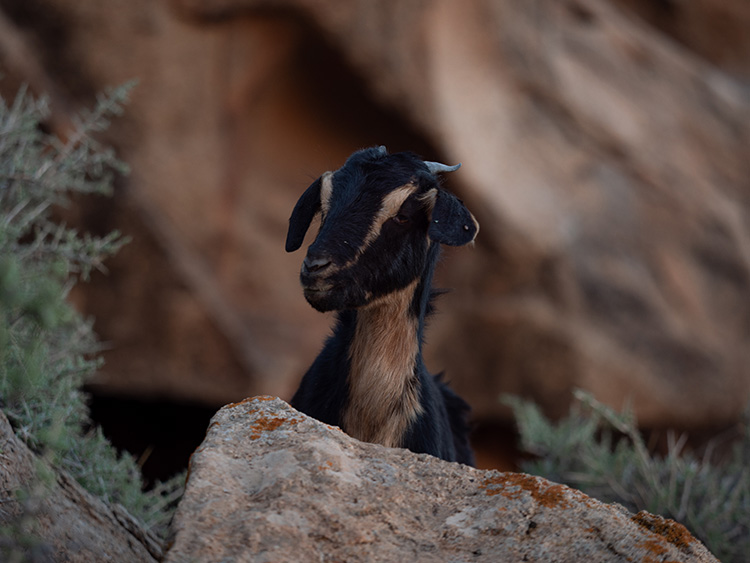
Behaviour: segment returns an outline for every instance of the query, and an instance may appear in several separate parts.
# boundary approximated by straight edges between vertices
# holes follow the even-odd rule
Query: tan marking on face
[[[379,235],[383,225],[387,220],[396,216],[403,203],[419,188],[415,185],[410,183],[402,186],[390,192],[384,197],[379,210],[363,242],[360,253],[364,251]]]
[[[321,222],[330,210],[330,201],[332,196],[333,186],[332,181],[334,172],[328,171],[321,175],[320,199],[321,213]],[[331,265],[326,269],[324,278],[316,278],[314,284],[309,287],[309,289],[325,290],[332,286],[326,280],[339,271],[341,267],[335,265]]]
[[[363,241],[362,245],[358,248],[354,257],[346,263],[340,266],[331,266],[326,271],[327,278],[336,273],[354,266],[368,247],[379,235],[383,224],[389,219],[395,216],[407,198],[419,188],[415,184],[408,183],[390,192],[384,197],[379,210],[370,228]],[[324,218],[330,208],[330,200],[333,188],[332,182],[333,172],[326,172],[321,177],[321,187],[320,192],[322,217]]]
[[[321,212],[324,218],[330,209],[330,204],[333,188],[332,179],[334,173],[329,171],[324,173],[321,177],[320,199],[321,203]]]
[[[431,213],[434,208],[436,201],[438,192],[436,188],[433,188],[417,197],[422,203],[426,205],[429,213]]]
[[[417,319],[412,316],[409,309],[419,280],[415,281],[406,288],[383,297],[357,312],[357,324],[350,349],[349,402],[343,415],[342,426],[347,433],[359,440],[381,444],[390,447],[402,447],[404,435],[409,426],[423,411],[419,398],[419,386],[415,371],[419,348]]]
[[[419,201],[426,206],[429,215],[431,216],[433,210],[436,203],[438,190],[435,188],[433,188],[418,196]],[[432,246],[433,242],[428,233],[426,236],[428,247]]]

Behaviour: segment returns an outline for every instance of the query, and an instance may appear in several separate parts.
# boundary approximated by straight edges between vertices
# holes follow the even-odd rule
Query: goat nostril
[[[303,262],[303,267],[309,272],[316,272],[322,270],[326,268],[331,264],[331,260],[325,257],[321,257],[313,258],[309,256],[306,256]]]

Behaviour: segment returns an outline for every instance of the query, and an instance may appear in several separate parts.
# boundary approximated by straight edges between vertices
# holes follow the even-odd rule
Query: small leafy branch
[[[126,241],[117,231],[100,238],[80,233],[55,219],[55,210],[68,204],[73,194],[110,194],[114,178],[129,171],[110,149],[101,145],[93,135],[107,128],[111,116],[120,114],[133,84],[127,84],[99,96],[95,108],[74,119],[75,128],[66,140],[44,132],[44,122],[50,112],[45,99],[33,99],[23,88],[10,106],[0,99],[0,407],[11,422],[17,435],[54,466],[64,469],[91,492],[109,502],[119,502],[148,525],[162,532],[171,517],[166,507],[173,505],[181,492],[180,477],[144,494],[139,468],[130,455],[119,455],[98,429],[92,427],[81,385],[100,366],[99,347],[90,321],[83,319],[65,299],[75,283],[87,280],[92,270],[104,270],[103,260],[118,251]],[[33,486],[28,495],[39,489]]]
[[[712,463],[712,443],[701,457],[685,449],[687,435],[668,434],[667,453],[662,456],[650,452],[638,428],[636,419],[631,409],[618,413],[582,391],[576,391],[574,403],[568,416],[555,423],[547,419],[535,404],[513,397],[505,397],[502,401],[512,407],[520,433],[522,449],[535,457],[522,465],[524,470],[576,488],[605,502],[618,502],[634,512],[644,510],[671,518],[684,524],[723,562],[744,562],[750,552],[750,419],[750,410],[744,416],[742,437],[734,444],[729,458],[721,464]]]

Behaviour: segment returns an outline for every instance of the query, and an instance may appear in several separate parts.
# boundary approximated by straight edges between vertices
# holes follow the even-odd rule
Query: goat
[[[320,228],[303,261],[300,278],[305,298],[317,311],[338,311],[334,331],[303,378],[290,405],[327,424],[335,425],[359,440],[398,447],[472,465],[473,457],[468,438],[469,406],[450,389],[440,376],[431,376],[422,359],[423,334],[432,299],[431,283],[441,244],[460,246],[474,241],[480,225],[459,199],[440,187],[437,173],[453,171],[459,167],[424,161],[412,153],[388,154],[384,146],[356,151],[336,172],[326,172],[311,184],[301,196],[290,217],[285,251],[298,250],[315,215],[320,213]]]

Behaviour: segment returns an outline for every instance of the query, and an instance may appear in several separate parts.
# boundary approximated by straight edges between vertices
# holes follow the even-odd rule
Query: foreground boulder
[[[11,560],[46,562],[94,563],[107,561],[148,563],[158,561],[162,555],[161,542],[146,530],[120,506],[109,506],[85,490],[70,477],[63,473],[56,474],[18,439],[4,414],[0,411],[0,530],[0,556],[9,554]]]
[[[642,512],[635,516],[619,506],[604,504],[568,487],[525,474],[483,471],[428,456],[356,441],[339,430],[306,417],[278,399],[260,397],[224,407],[213,417],[204,442],[193,455],[186,492],[173,522],[171,544],[165,561],[494,561],[621,561],[717,561],[706,548],[678,523]]]

